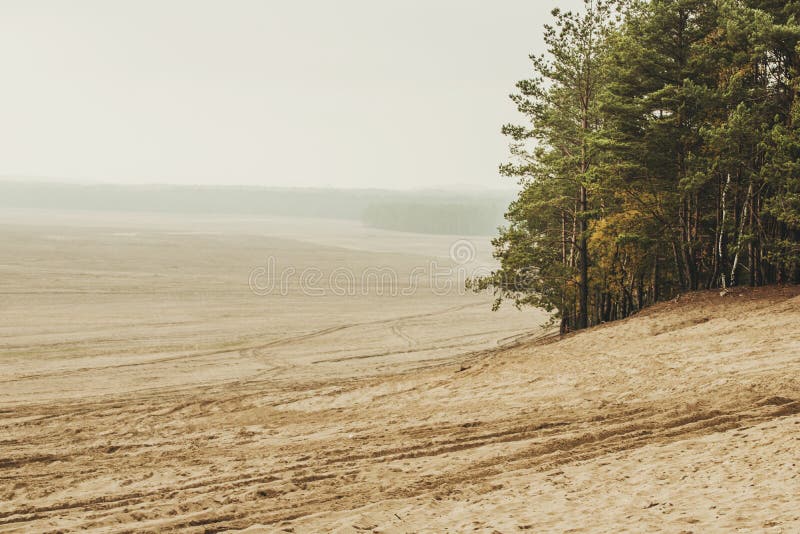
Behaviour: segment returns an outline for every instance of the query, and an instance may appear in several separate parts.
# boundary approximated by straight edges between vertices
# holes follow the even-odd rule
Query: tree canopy
[[[581,12],[553,11],[553,22],[543,27],[547,54],[532,57],[532,77],[518,82],[512,98],[524,120],[501,129],[510,139],[511,160],[500,171],[518,180],[522,188],[493,244],[501,267],[490,276],[474,281],[476,288],[493,287],[499,299],[553,310],[564,332],[627,316],[650,304],[693,289],[800,282],[800,45],[800,1],[716,0],[586,0]]]

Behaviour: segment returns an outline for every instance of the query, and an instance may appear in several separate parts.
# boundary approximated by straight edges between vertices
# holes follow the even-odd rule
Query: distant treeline
[[[491,235],[503,219],[503,212],[514,193],[493,191],[487,193],[457,192],[431,190],[409,191],[280,188],[222,186],[136,186],[103,184],[85,185],[16,180],[0,182],[0,208],[18,208],[64,210],[142,212],[172,214],[305,217],[361,221],[371,227],[410,232],[468,235]]]
[[[503,223],[504,204],[500,201],[493,202],[481,202],[470,200],[462,203],[420,202],[399,201],[389,202],[385,201],[372,203],[365,209],[363,220],[366,225],[377,228],[420,233],[464,235],[492,235]]]
[[[512,97],[525,120],[502,128],[511,139],[512,160],[500,170],[522,182],[522,192],[509,209],[508,225],[494,242],[502,268],[491,277],[478,281],[478,287],[494,286],[502,297],[556,311],[564,331],[625,317],[648,305],[696,289],[800,282],[800,0],[586,0],[584,9],[577,13],[555,10],[543,33],[549,54],[532,57],[533,72]]]

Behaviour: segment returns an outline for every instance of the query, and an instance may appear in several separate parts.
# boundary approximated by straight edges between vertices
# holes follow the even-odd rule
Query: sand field
[[[694,294],[656,307],[630,319],[557,341],[543,326],[548,316],[538,310],[489,312],[491,296],[435,291],[423,282],[410,294],[311,295],[296,283],[279,295],[256,295],[248,282],[253,270],[274,256],[282,269],[315,267],[326,273],[344,265],[356,272],[385,265],[404,275],[448,258],[454,238],[413,236],[288,221],[185,221],[91,215],[16,216],[1,226],[0,295],[0,531],[197,532],[631,532],[798,532],[800,528],[800,298],[796,289],[782,288]],[[476,243],[474,263],[488,262],[488,246]]]

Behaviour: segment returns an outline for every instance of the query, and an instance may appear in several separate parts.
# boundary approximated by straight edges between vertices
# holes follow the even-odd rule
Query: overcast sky
[[[0,175],[40,177],[81,182],[275,185],[399,188],[446,186],[500,187],[514,184],[498,177],[497,166],[505,158],[507,142],[499,133],[501,124],[517,117],[508,96],[516,80],[529,75],[528,53],[541,51],[541,29],[553,7],[576,8],[581,0],[343,0],[292,1],[216,0],[0,0]]]

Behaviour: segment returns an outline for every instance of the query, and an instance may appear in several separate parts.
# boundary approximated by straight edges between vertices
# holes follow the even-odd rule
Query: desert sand
[[[424,282],[411,294],[307,295],[295,284],[281,295],[255,295],[247,283],[251,271],[273,255],[282,266],[314,266],[327,273],[343,265],[356,269],[389,265],[403,276],[433,260],[446,262],[452,238],[383,233],[358,228],[273,221],[184,221],[91,215],[15,216],[0,231],[0,532],[96,531],[101,532],[488,532],[799,532],[800,520],[800,291],[789,287],[697,293],[654,307],[630,319],[559,339],[547,327],[547,314],[539,310],[489,312],[491,295],[434,292]],[[485,261],[489,248],[477,242],[475,264]]]

